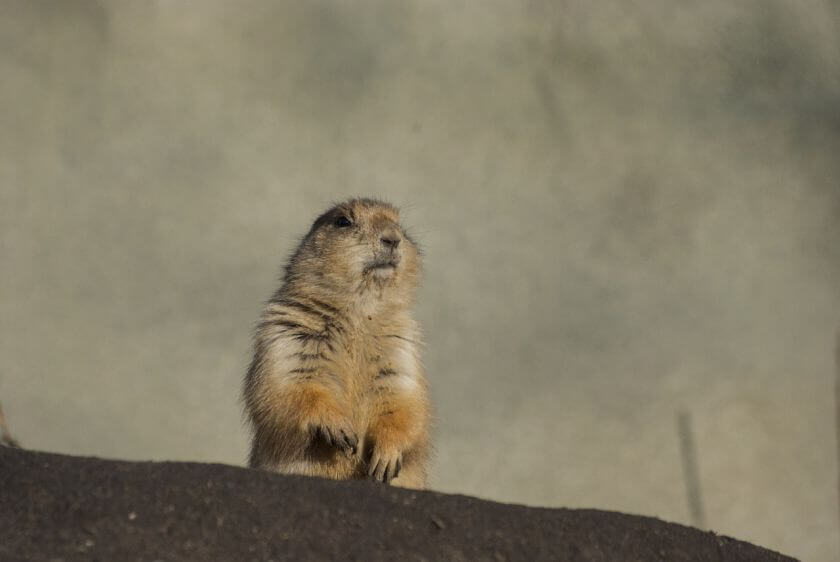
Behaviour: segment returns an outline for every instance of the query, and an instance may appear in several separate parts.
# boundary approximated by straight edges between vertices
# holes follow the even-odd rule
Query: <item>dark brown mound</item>
[[[0,447],[0,560],[96,560],[111,561],[194,560],[219,561],[278,560],[441,560],[734,561],[793,560],[744,542],[651,518],[593,510],[545,509],[502,504],[463,496],[408,491],[367,482],[337,482],[311,478],[282,476],[217,464],[122,462],[39,453]]]

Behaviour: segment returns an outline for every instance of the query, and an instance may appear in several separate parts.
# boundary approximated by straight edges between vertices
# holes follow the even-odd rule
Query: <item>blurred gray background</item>
[[[426,362],[437,411],[435,489],[533,505],[605,508],[691,523],[676,415],[685,410],[693,420],[697,472],[707,527],[817,562],[839,559],[833,347],[840,311],[840,6],[827,0],[707,1],[360,1],[356,2],[1,0],[0,19],[0,398],[13,432],[29,448],[106,457],[244,462],[247,444],[238,398],[252,327],[285,258],[317,214],[333,201],[357,194],[385,197],[400,206],[427,256],[418,314],[427,334]]]

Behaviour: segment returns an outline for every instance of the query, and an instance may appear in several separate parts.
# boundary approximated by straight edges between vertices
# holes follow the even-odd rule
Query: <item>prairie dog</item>
[[[352,199],[330,209],[318,217],[287,263],[283,282],[264,309],[254,337],[254,356],[244,382],[244,403],[253,430],[249,466],[273,471],[339,479],[370,479],[410,488],[425,488],[430,447],[430,409],[426,381],[419,355],[420,330],[411,313],[420,271],[418,249],[399,224],[399,211],[389,204],[369,199]]]

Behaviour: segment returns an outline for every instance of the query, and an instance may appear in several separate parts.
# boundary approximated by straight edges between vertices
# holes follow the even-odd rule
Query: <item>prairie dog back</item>
[[[244,401],[253,432],[249,465],[255,468],[338,479],[369,478],[415,489],[425,487],[430,450],[429,435],[430,413],[426,380],[420,360],[420,332],[412,314],[420,267],[417,247],[400,226],[398,210],[391,205],[370,199],[352,199],[330,209],[318,217],[288,262],[283,283],[266,305],[255,334],[253,358],[244,383]]]

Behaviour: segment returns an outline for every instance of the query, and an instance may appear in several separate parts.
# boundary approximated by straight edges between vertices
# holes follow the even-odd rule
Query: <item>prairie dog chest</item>
[[[407,389],[417,385],[421,376],[421,368],[417,346],[411,339],[394,334],[369,334],[360,339],[363,346],[359,355],[360,362],[359,367],[361,378],[368,384],[376,388],[385,386],[397,389],[403,388]]]
[[[409,381],[416,381],[420,376],[421,370],[420,359],[416,344],[409,338],[394,334],[365,333],[360,335],[356,341],[360,345],[356,352],[357,366],[361,381],[368,384],[384,383],[386,381],[399,382],[402,387]]]

